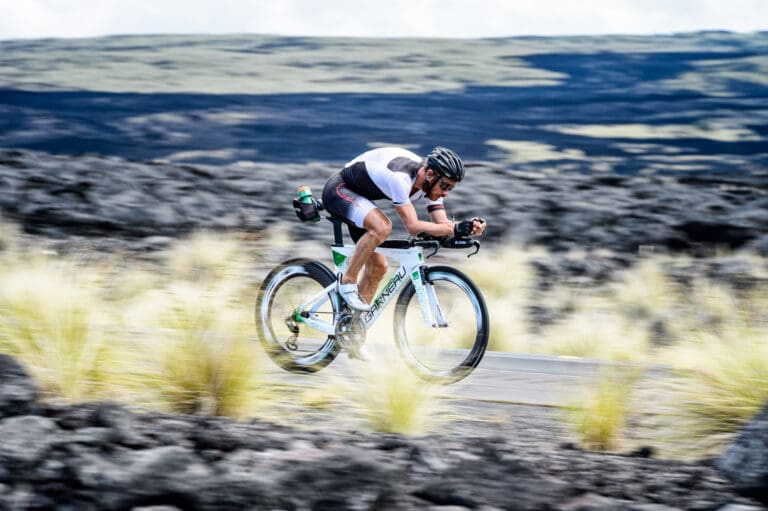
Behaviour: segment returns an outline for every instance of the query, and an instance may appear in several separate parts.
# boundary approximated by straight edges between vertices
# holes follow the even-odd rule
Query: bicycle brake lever
[[[480,242],[476,240],[473,240],[473,244],[475,248],[475,251],[467,255],[467,259],[468,258],[478,253],[480,249]]]

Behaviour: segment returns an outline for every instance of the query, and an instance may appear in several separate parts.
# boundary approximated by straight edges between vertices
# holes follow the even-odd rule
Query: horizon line
[[[525,34],[490,36],[443,37],[439,36],[383,36],[329,35],[256,32],[158,32],[136,33],[110,33],[87,35],[65,36],[26,36],[7,38],[0,36],[0,42],[54,40],[77,40],[111,38],[154,37],[171,37],[175,36],[184,37],[224,37],[228,36],[237,37],[247,36],[285,38],[292,39],[349,39],[372,40],[443,40],[480,41],[518,39],[596,38],[619,37],[664,37],[707,34],[758,35],[768,34],[768,29],[742,31],[729,29],[701,29],[697,30],[688,30],[664,32],[640,33],[620,32],[588,33],[571,33],[543,35],[539,34]]]

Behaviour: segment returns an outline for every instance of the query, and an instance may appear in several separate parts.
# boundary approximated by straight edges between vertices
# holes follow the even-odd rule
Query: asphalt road
[[[495,352],[487,352],[479,367],[464,380],[442,388],[442,393],[447,397],[478,401],[545,406],[564,406],[575,403],[588,392],[591,385],[611,363],[597,360]],[[276,369],[273,376],[283,383],[302,386],[314,386],[320,379],[343,375],[348,376],[353,373],[351,364],[376,363],[351,360],[343,353],[330,365],[319,373],[311,375],[293,374]],[[660,367],[646,367],[651,374],[660,374],[665,370]],[[630,369],[638,366],[630,364],[618,364],[613,367]]]

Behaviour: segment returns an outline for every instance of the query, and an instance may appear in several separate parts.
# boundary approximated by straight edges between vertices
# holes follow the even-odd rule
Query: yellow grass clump
[[[168,252],[166,262],[171,280],[179,280],[209,284],[218,284],[229,281],[242,281],[243,274],[249,263],[245,248],[233,235],[211,232],[199,232],[193,234],[186,239],[173,245]]]
[[[3,250],[0,260],[0,350],[22,359],[48,395],[78,401],[108,397],[185,413],[210,414],[244,418],[265,406],[269,387],[263,382],[263,354],[252,338],[251,304],[241,300],[247,286],[243,277],[245,261],[240,245],[234,238],[208,234],[195,236],[174,246],[165,264],[153,263],[109,262],[107,258],[81,252],[65,257],[49,254],[45,257],[32,252]]]
[[[119,348],[113,344],[114,336],[108,327],[111,317],[101,306],[92,284],[95,278],[64,262],[39,257],[33,259],[25,258],[5,263],[0,271],[0,350],[18,357],[28,366],[47,394],[73,401],[96,398],[107,394],[114,368],[119,364]]]
[[[178,413],[231,416],[240,420],[266,408],[272,388],[265,382],[266,362],[264,354],[252,337],[253,324],[250,310],[232,296],[230,287],[219,288],[192,282],[172,281],[163,289],[153,290],[137,300],[133,307],[126,311],[132,325],[143,327],[145,333],[137,340],[137,345],[151,351],[152,356],[144,359],[141,372],[142,385],[148,392],[147,401],[156,406]]]
[[[684,342],[668,350],[665,355],[670,364],[681,371],[683,382],[678,388],[682,417],[692,435],[712,439],[711,445],[718,445],[724,436],[735,431],[747,420],[753,416],[768,399],[768,328],[740,324],[729,324],[717,331],[695,332]]]
[[[568,420],[576,433],[582,445],[589,449],[604,451],[614,450],[619,447],[623,430],[626,424],[628,414],[631,410],[630,401],[635,383],[640,374],[637,370],[630,368],[613,368],[603,372],[589,391],[583,402],[571,406],[566,409]]]
[[[375,431],[413,436],[426,433],[436,426],[440,412],[438,386],[420,379],[406,367],[393,347],[374,343],[375,351],[369,350],[367,356],[371,361],[353,364],[353,376],[344,392],[343,399],[363,420],[366,425]]]
[[[13,254],[17,251],[18,239],[19,236],[18,229],[15,225],[4,222],[0,218],[0,259],[7,259],[8,254]]]

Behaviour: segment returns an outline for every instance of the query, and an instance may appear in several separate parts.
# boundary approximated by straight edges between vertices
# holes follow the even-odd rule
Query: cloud
[[[266,33],[288,35],[397,37],[498,37],[516,35],[604,34],[609,33],[641,34],[720,29],[745,32],[768,29],[768,3],[764,0],[730,0],[724,9],[722,0],[538,0],[388,0],[362,2],[358,0],[246,0],[25,0],[0,0],[3,4],[0,19],[0,39],[52,37],[78,37],[114,34],[179,33]]]

